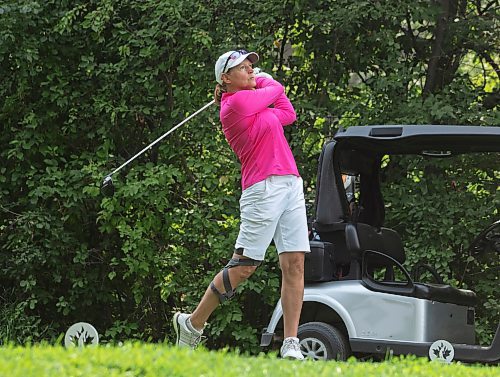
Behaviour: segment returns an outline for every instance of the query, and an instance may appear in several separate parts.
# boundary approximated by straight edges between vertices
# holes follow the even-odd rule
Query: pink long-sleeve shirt
[[[256,77],[256,90],[243,90],[232,93],[223,93],[221,101],[220,118],[225,136],[230,146],[241,162],[242,190],[272,175],[294,175],[299,176],[298,170],[290,148],[284,134],[283,126],[292,124],[296,119],[296,113],[291,103],[284,93],[284,88],[281,84],[274,80],[262,77]]]

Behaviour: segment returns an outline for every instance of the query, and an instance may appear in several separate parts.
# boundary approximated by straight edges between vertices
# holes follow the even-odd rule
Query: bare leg
[[[190,321],[195,329],[200,330],[203,328],[209,317],[218,306],[220,302],[218,297],[209,286],[197,307],[190,317]],[[229,277],[233,290],[240,284],[251,276],[257,267],[255,266],[237,266],[229,269]],[[222,270],[214,277],[214,283],[219,292],[224,293],[225,291],[222,276]],[[241,255],[233,254],[233,258],[249,259]]]
[[[286,252],[279,255],[280,266],[282,270],[282,287],[281,294],[284,322],[284,337],[297,337],[298,328],[303,301],[304,289],[304,252]]]

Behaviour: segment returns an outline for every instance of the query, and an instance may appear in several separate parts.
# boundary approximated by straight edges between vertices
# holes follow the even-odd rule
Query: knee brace
[[[241,266],[260,266],[262,262],[257,260],[251,259],[244,259],[232,258],[228,263],[222,270],[222,278],[225,291],[224,293],[221,293],[216,287],[213,280],[210,284],[210,287],[215,294],[219,296],[220,303],[223,303],[224,301],[232,299],[235,295],[235,290],[232,286],[230,282],[229,273],[229,269],[234,267]]]

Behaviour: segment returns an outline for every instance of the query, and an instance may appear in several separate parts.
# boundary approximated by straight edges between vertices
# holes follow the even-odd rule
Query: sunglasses
[[[226,70],[226,68],[230,60],[234,60],[238,58],[243,55],[248,54],[248,51],[244,50],[236,50],[228,57],[223,68],[222,73],[227,73]]]

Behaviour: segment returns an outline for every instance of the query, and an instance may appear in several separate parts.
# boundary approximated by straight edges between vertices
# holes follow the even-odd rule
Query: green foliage
[[[19,377],[40,377],[58,374],[70,376],[82,374],[96,376],[181,376],[270,376],[339,376],[356,377],[372,375],[396,377],[401,376],[429,377],[449,375],[456,377],[491,377],[499,375],[496,366],[463,365],[457,362],[449,365],[413,358],[394,358],[385,362],[375,363],[357,362],[353,359],[346,362],[319,362],[305,361],[301,362],[281,360],[272,355],[268,356],[250,357],[225,351],[211,352],[202,349],[194,352],[183,349],[174,349],[161,345],[127,344],[122,347],[75,348],[66,350],[60,347],[37,346],[28,348],[10,347],[0,349],[0,376]]]
[[[20,344],[40,341],[47,337],[53,336],[55,334],[50,334],[50,330],[49,326],[41,324],[41,319],[32,315],[27,314],[27,308],[30,304],[30,301],[14,302],[12,298],[14,292],[10,292],[4,289],[0,302],[1,306],[0,315],[0,346],[6,343],[13,342]]]
[[[208,109],[152,149],[114,177],[117,190],[114,199],[102,198],[98,188],[103,176],[211,99],[214,63],[220,53],[240,46],[260,52],[260,66],[284,83],[298,113],[297,125],[285,130],[304,179],[308,203],[313,203],[317,158],[323,144],[341,126],[383,123],[442,123],[498,125],[498,72],[494,72],[499,32],[493,9],[485,1],[465,2],[466,8],[453,9],[442,47],[434,44],[442,9],[425,1],[258,1],[250,7],[242,1],[79,0],[73,1],[5,0],[0,5],[0,159],[0,285],[4,288],[1,317],[20,319],[0,329],[1,338],[18,342],[54,339],[74,322],[84,320],[95,324],[107,343],[133,338],[145,340],[174,340],[169,318],[177,310],[192,310],[214,275],[230,257],[238,228],[239,166],[221,132],[216,108]],[[239,296],[212,315],[207,347],[237,346],[258,353],[258,334],[266,324],[279,294],[280,274],[274,249],[269,250],[265,265],[239,289]],[[477,196],[469,191],[445,197],[439,218],[445,228],[451,220],[460,225],[418,251],[430,258],[445,249],[438,269],[447,273],[451,256],[498,215],[498,195],[492,191]],[[429,200],[413,198],[392,215],[391,224],[413,223],[404,233],[408,246],[425,242],[415,229],[429,227],[428,222],[416,223],[438,211]],[[498,294],[485,275],[477,275],[477,280],[462,283],[481,292],[484,311],[498,309]],[[473,200],[475,206],[466,218],[475,220],[468,225],[460,219],[457,200]],[[494,318],[488,315],[479,330],[482,341],[489,339],[495,326]],[[397,181],[392,189],[401,194],[420,186]],[[476,160],[464,160],[465,177],[473,178]],[[437,64],[430,64],[434,51],[443,51]],[[434,195],[441,198],[448,188],[442,187]]]

